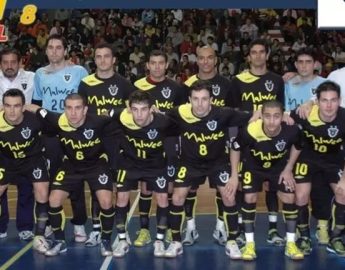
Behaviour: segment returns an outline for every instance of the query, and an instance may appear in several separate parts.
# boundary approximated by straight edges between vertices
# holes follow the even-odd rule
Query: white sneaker
[[[33,242],[33,249],[36,250],[41,253],[44,253],[48,251],[50,247],[48,243],[44,237],[42,236],[35,236]]]
[[[89,235],[88,239],[86,240],[85,245],[87,247],[94,247],[100,244],[101,242],[101,232],[97,231],[92,231]]]
[[[4,233],[0,233],[0,239],[3,239],[7,237],[7,232],[2,232]]]
[[[164,242],[161,240],[156,240],[154,243],[154,256],[157,257],[164,257],[165,253],[165,249]]]
[[[119,236],[117,235],[112,245],[112,248],[115,249],[115,248],[118,244],[120,240],[119,241]],[[126,240],[129,246],[130,245],[132,244],[132,243],[130,238],[128,232],[126,232]]]
[[[218,221],[215,229],[213,233],[213,237],[218,243],[219,244],[224,246],[226,244],[227,240],[227,233],[225,227],[224,222],[218,224]]]
[[[74,225],[74,232],[75,242],[80,243],[84,243],[87,239],[87,234],[86,234],[84,225]]]
[[[47,238],[53,234],[53,231],[51,225],[47,226],[46,226],[45,230],[44,237]]]
[[[113,256],[116,257],[124,257],[127,252],[128,254],[129,249],[129,245],[126,240],[119,240],[118,244],[115,247],[113,251]]]
[[[197,230],[195,229],[190,229],[187,227],[185,234],[185,236],[182,242],[183,245],[193,245],[196,240],[198,239],[199,235]]]
[[[105,239],[101,240],[101,255],[104,256],[112,256],[112,249],[110,240],[106,240]]]
[[[226,255],[228,255],[231,259],[238,260],[242,258],[242,255],[240,250],[235,240],[230,240],[228,241],[227,241],[225,249]]]
[[[181,242],[176,241],[172,241],[165,252],[165,257],[170,258],[174,258],[178,256],[179,255],[183,254],[183,247]]]
[[[21,241],[22,240],[27,241],[31,241],[34,237],[34,235],[32,231],[28,230],[23,230],[25,231],[20,231],[18,234],[18,235]]]
[[[45,253],[46,256],[54,256],[58,255],[67,251],[67,249],[66,244],[64,240],[55,240],[53,243],[52,247],[48,250]]]

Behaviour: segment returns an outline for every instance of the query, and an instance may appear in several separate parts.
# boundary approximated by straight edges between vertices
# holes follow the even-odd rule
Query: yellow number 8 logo
[[[22,14],[20,18],[20,22],[25,25],[29,25],[33,23],[36,19],[37,6],[31,4],[29,5],[24,6]]]

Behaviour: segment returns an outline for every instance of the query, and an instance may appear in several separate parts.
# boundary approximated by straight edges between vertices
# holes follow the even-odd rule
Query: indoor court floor
[[[7,238],[0,240],[0,270],[10,269],[37,270],[55,270],[81,269],[86,270],[90,269],[133,270],[205,270],[300,270],[308,269],[315,270],[345,270],[345,259],[327,252],[325,246],[318,246],[314,236],[315,226],[312,226],[313,240],[313,250],[310,256],[306,257],[303,261],[295,262],[284,256],[284,247],[274,247],[266,243],[267,225],[267,213],[258,213],[256,221],[256,240],[257,258],[254,262],[232,261],[225,254],[224,248],[213,241],[212,234],[215,224],[215,214],[198,213],[197,218],[197,227],[200,237],[194,245],[185,247],[182,255],[174,259],[160,258],[154,258],[152,245],[141,248],[131,246],[128,254],[123,258],[101,257],[99,247],[91,248],[85,248],[83,244],[73,243],[73,228],[70,222],[66,222],[66,236],[68,247],[67,253],[54,257],[46,257],[32,250],[32,242],[23,242],[18,239],[13,219],[10,224]],[[134,215],[130,220],[128,227],[132,242],[136,236],[139,225],[138,217]],[[282,221],[280,217],[280,233],[284,232]],[[137,201],[132,199],[132,214]],[[155,218],[151,217],[151,229],[155,224]],[[91,224],[89,220],[86,228],[90,230]],[[154,236],[154,230],[151,230],[151,235]]]

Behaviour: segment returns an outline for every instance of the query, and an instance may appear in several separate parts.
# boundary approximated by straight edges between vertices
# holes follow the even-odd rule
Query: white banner
[[[318,0],[318,6],[317,10],[318,18],[318,28],[335,28],[339,29],[341,28],[345,29],[345,1],[343,0]]]

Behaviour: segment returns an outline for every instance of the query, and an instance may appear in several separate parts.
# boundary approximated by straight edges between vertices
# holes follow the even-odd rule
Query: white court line
[[[129,223],[137,205],[139,201],[140,195],[140,191],[138,191],[137,195],[132,205],[128,214],[127,221],[127,227]],[[112,260],[112,257],[114,256],[107,256],[104,261],[100,269],[101,270],[107,270]],[[115,214],[116,216],[116,213]]]

